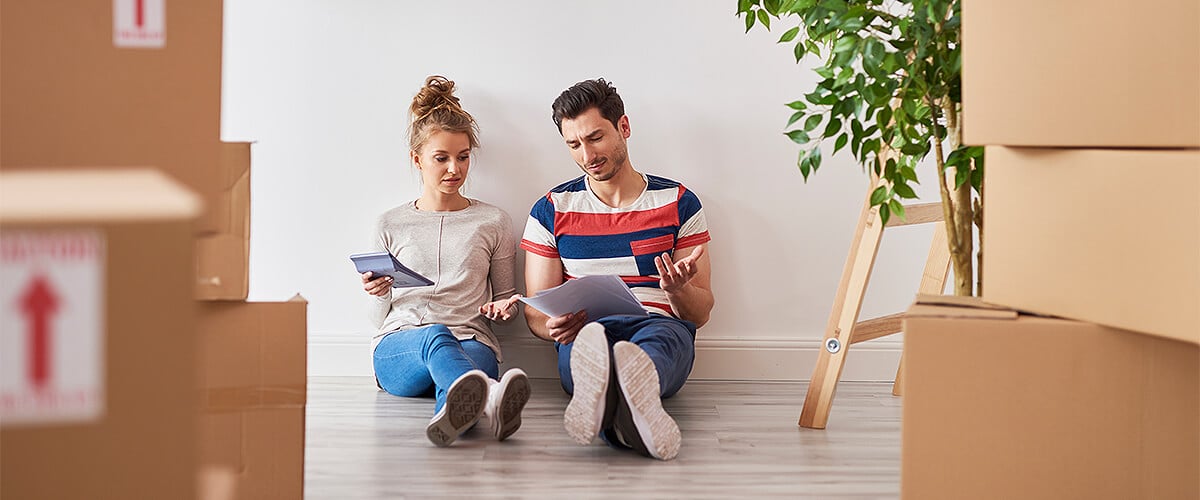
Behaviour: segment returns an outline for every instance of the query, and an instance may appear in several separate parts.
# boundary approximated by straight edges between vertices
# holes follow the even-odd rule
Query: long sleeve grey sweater
[[[378,329],[372,343],[372,351],[387,333],[443,323],[460,341],[473,338],[490,347],[502,361],[500,345],[492,330],[490,320],[478,313],[479,307],[490,301],[506,298],[515,293],[514,278],[515,243],[510,215],[496,207],[471,198],[469,207],[462,210],[441,212],[416,210],[415,201],[392,209],[380,216],[377,225],[376,249],[390,252],[403,264],[433,281],[433,286],[390,289],[389,295],[371,297],[370,320]]]

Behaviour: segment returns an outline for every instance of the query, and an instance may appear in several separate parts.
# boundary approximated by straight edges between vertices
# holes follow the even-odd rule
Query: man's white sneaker
[[[481,370],[472,370],[463,374],[451,384],[447,391],[444,404],[431,420],[426,429],[427,437],[432,443],[440,447],[449,446],[464,432],[476,423],[482,414],[487,400],[488,378]]]
[[[613,347],[613,357],[618,383],[628,408],[641,443],[652,457],[664,460],[671,460],[678,454],[681,443],[681,435],[677,423],[662,407],[659,380],[655,366],[647,354],[639,347],[631,342],[619,341]]]
[[[490,427],[491,435],[498,440],[504,440],[517,431],[521,425],[521,412],[531,396],[531,387],[526,373],[517,367],[505,372],[499,381],[489,384],[488,402],[485,411]]]
[[[605,406],[610,374],[610,363],[608,341],[603,325],[592,321],[583,327],[573,342],[570,358],[570,370],[574,388],[572,398],[564,413],[564,426],[568,434],[579,444],[590,444],[599,433],[605,414]]]

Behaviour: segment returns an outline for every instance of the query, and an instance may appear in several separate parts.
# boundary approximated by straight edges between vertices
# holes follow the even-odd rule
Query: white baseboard
[[[706,338],[702,336],[697,341],[697,357],[690,379],[697,380],[805,381],[811,378],[821,344],[817,339],[735,338]],[[309,376],[371,376],[370,339],[357,335],[335,334],[313,334],[309,336],[308,369]],[[889,381],[894,379],[902,351],[902,341],[880,339],[852,346],[841,375],[841,381]],[[531,337],[503,339],[505,362],[502,367],[520,367],[534,378],[557,378],[556,355],[550,344]]]

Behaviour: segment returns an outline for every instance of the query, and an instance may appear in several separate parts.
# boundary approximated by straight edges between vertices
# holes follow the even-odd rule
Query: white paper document
[[[533,297],[524,297],[519,300],[552,317],[559,316],[585,310],[589,321],[594,321],[606,316],[621,314],[628,315],[648,316],[648,313],[621,279],[614,275],[592,275],[569,280],[559,286],[541,291]]]

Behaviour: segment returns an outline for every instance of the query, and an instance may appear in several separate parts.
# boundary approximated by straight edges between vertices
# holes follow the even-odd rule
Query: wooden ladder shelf
[[[900,332],[902,328],[903,312],[858,322],[863,299],[877,254],[884,226],[879,221],[878,207],[870,206],[870,194],[879,183],[872,183],[862,209],[855,234],[837,292],[799,421],[801,427],[825,429],[838,382],[851,345]],[[950,258],[940,202],[905,206],[906,220],[890,217],[886,227],[930,223],[936,224],[918,293],[923,294],[942,294],[948,273]],[[892,390],[894,395],[902,395],[903,353]]]

